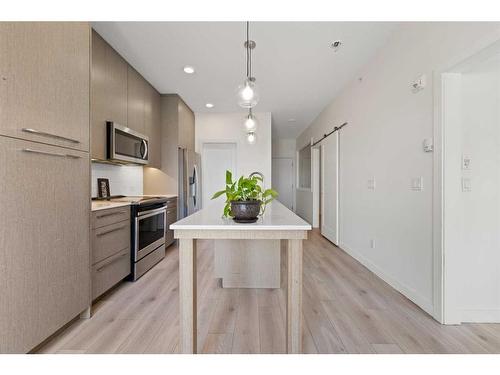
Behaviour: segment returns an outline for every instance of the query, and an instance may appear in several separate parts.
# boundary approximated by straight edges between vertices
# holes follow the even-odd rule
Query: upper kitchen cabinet
[[[129,64],[127,79],[128,86],[127,95],[127,111],[128,127],[140,133],[145,134],[145,100],[147,88],[147,83],[141,75],[133,68]]]
[[[178,94],[163,94],[160,101],[161,111],[160,126],[161,140],[160,151],[161,161],[160,165],[161,173],[145,168],[144,173],[144,194],[177,194],[178,190],[179,168],[179,148],[182,148],[195,151],[195,122],[194,113]]]
[[[0,134],[85,151],[89,151],[89,107],[90,73],[90,27],[89,23],[37,22],[1,22],[0,27]]]
[[[147,84],[146,88],[145,103],[145,133],[149,138],[149,161],[148,166],[156,168],[161,168],[161,98],[159,93],[151,85]]]
[[[92,30],[92,61],[91,82],[92,102],[91,153],[92,159],[107,160],[107,143],[106,122],[111,121],[129,128],[149,137],[149,165],[160,169],[161,159],[161,103],[160,94],[132,67],[96,32]]]
[[[188,149],[195,150],[195,141],[194,143],[195,135],[195,120],[194,113],[180,97],[178,97],[178,127],[179,135],[178,137],[179,147]]]
[[[111,121],[127,127],[127,87],[128,65],[126,61],[98,34],[92,30],[92,50],[91,81],[92,91],[91,150],[92,158],[102,160],[106,159],[106,121]]]

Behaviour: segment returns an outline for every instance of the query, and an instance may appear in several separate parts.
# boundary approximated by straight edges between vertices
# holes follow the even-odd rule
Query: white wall
[[[454,122],[445,129],[445,168],[449,168],[445,182],[446,205],[445,220],[447,224],[445,253],[447,277],[446,291],[448,303],[445,312],[446,320],[451,323],[468,322],[500,322],[500,128],[500,51],[496,57],[475,65],[462,74],[454,74],[454,91],[447,89],[447,96],[452,95],[457,99],[454,107],[447,106],[445,117],[453,116]],[[471,179],[471,192],[462,190],[462,178]],[[462,159],[464,155],[472,160],[470,169],[462,169]]]
[[[257,136],[257,140],[255,144],[251,145],[247,143],[243,125],[245,113],[195,113],[195,144],[196,152],[201,154],[203,142],[233,142],[237,144],[237,170],[233,175],[237,176],[249,174],[256,171],[263,173],[266,187],[270,185],[272,180],[271,120],[271,113],[267,112],[263,113],[256,112],[255,115],[258,121]],[[224,187],[225,181],[221,181],[221,188]]]
[[[297,161],[296,158],[296,139],[290,139],[283,138],[279,139],[272,139],[272,159],[287,158],[292,159],[293,163],[292,173],[295,187],[296,183],[296,165]],[[293,189],[293,208],[296,212],[296,204],[295,189]],[[277,177],[277,173],[274,171],[272,171],[275,181]],[[274,188],[278,185],[273,182]]]
[[[272,139],[272,158],[291,158],[296,159],[296,139],[288,139],[283,138],[279,139]]]
[[[340,246],[428,312],[433,312],[432,183],[433,153],[423,153],[422,140],[433,136],[433,90],[432,73],[442,65],[460,57],[465,49],[500,34],[499,23],[405,23],[398,28],[377,55],[297,139],[297,150],[309,143],[311,136],[316,140],[345,121],[349,123],[340,133]],[[297,191],[297,209],[312,210],[311,193]],[[411,82],[422,73],[427,76],[427,89],[414,94],[410,88]],[[411,191],[410,184],[413,177],[423,177],[423,191]],[[376,190],[367,190],[367,180],[373,177],[376,181]],[[373,238],[375,249],[369,246]],[[303,213],[306,218],[312,214]]]
[[[110,191],[111,195],[143,195],[143,166],[124,166],[96,163],[92,163],[91,168],[91,191],[92,197],[97,197],[97,178],[108,178],[110,183]]]

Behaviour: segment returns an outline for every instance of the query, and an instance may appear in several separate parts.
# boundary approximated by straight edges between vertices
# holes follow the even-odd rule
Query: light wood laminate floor
[[[323,238],[316,230],[304,244],[304,269],[303,312],[304,318],[303,353],[500,353],[500,324],[466,324],[459,326],[443,326],[348,255]],[[41,347],[38,353],[178,353],[179,312],[178,297],[178,253],[175,246],[170,246],[165,259],[136,283],[124,282],[95,304],[92,319],[76,321]],[[285,353],[285,301],[283,289],[222,289],[213,275],[214,262],[212,241],[198,241],[198,352],[203,353]]]

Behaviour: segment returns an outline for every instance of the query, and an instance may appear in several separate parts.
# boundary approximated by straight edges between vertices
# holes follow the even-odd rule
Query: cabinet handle
[[[98,219],[106,217],[114,216],[117,215],[126,214],[126,211],[119,211],[117,212],[110,213],[106,214],[98,215],[95,217]]]
[[[51,156],[69,158],[77,159],[81,158],[81,156],[68,154],[56,153],[44,151],[36,150],[28,148],[22,149],[23,152],[38,154]]]
[[[78,144],[80,143],[80,141],[70,138],[45,132],[40,131],[30,128],[22,128],[22,131],[27,133],[36,134],[36,135],[48,137],[62,140]]]
[[[117,257],[108,263],[97,269],[96,272],[100,272],[107,267],[111,265],[125,256],[129,255],[127,254],[121,254],[121,255]]]
[[[122,226],[108,230],[108,231],[97,233],[97,236],[101,236],[117,231],[122,229],[125,228],[125,225],[122,225]]]

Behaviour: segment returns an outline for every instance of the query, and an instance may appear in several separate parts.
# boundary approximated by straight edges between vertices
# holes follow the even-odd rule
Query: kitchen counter
[[[311,225],[298,216],[293,212],[275,200],[267,206],[265,214],[254,223],[248,224],[237,223],[233,220],[228,218],[222,218],[223,205],[222,201],[213,202],[205,208],[171,225],[169,229],[180,230],[192,229],[197,230],[218,230],[241,231],[258,231],[281,230],[306,231],[311,230]]]
[[[130,206],[132,202],[128,202],[113,200],[92,200],[91,209],[92,212],[107,209],[115,208],[125,206]],[[178,196],[173,194],[169,194],[163,195],[158,194],[154,195],[140,195],[140,197],[163,197],[168,199],[177,197]]]
[[[168,199],[172,198],[176,198],[179,197],[175,194],[155,194],[153,195],[142,195],[145,197],[163,197]]]
[[[286,343],[287,353],[301,353],[302,347],[302,264],[303,252],[302,241],[307,238],[307,231],[311,230],[311,226],[276,200],[267,207],[265,214],[257,222],[250,224],[239,224],[230,219],[221,218],[223,203],[219,202],[213,202],[205,208],[177,222],[169,227],[174,230],[174,237],[179,240],[180,341],[180,353],[197,353],[197,324],[196,261],[197,257],[196,240],[200,239],[231,240],[246,240],[258,247],[262,240],[272,240],[279,241],[286,245],[287,269],[287,283],[286,287],[287,299],[286,313],[287,317],[286,334]]]
[[[130,202],[123,202],[105,201],[99,200],[101,201],[92,201],[91,204],[91,212],[107,209],[115,208],[125,206],[130,206]]]

